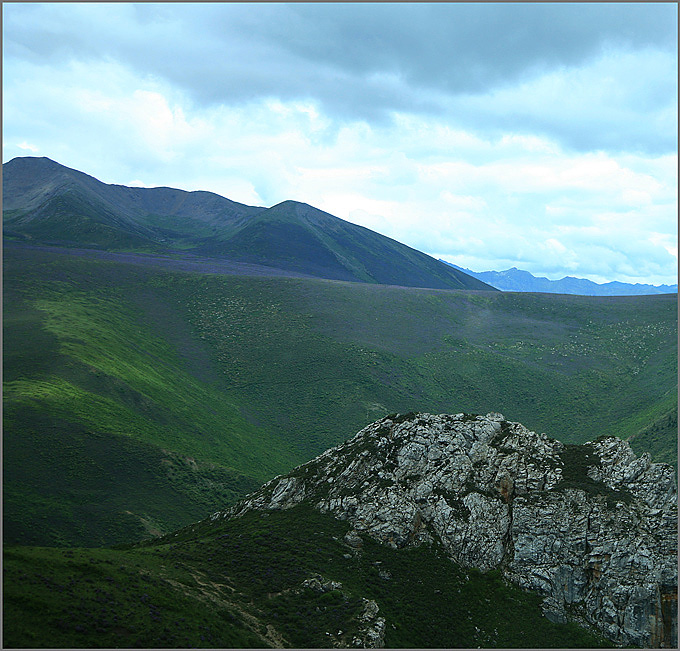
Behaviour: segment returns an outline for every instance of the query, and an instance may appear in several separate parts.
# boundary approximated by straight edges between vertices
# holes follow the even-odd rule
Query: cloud
[[[676,38],[677,6],[670,4],[414,3],[284,4],[216,3],[194,4],[59,3],[5,6],[5,56],[50,65],[63,65],[74,60],[97,62],[111,60],[177,87],[199,105],[245,105],[268,97],[286,102],[314,102],[333,120],[380,122],[391,119],[395,112],[431,115],[467,130],[520,131],[538,128],[541,133],[577,149],[596,147],[666,152],[675,144]]]
[[[655,153],[674,151],[677,141],[677,53],[648,49],[633,52],[607,51],[577,68],[556,68],[512,86],[493,88],[487,93],[455,97],[450,100],[450,110],[456,113],[461,124],[474,129],[483,129],[491,125],[491,132],[501,133],[510,129],[530,132],[552,138],[575,150],[645,151]]]
[[[36,146],[25,141],[20,143],[19,144],[18,142],[16,146],[20,149],[25,151],[29,151],[32,153],[36,153],[39,151],[39,147]]]

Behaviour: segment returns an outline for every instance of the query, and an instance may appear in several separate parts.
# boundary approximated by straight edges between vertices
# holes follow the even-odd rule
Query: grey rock
[[[378,617],[379,607],[377,603],[373,600],[364,599],[364,609],[359,618],[361,625],[357,633],[352,642],[355,647],[366,648],[385,648],[384,638],[386,623],[384,617]]]
[[[348,546],[354,550],[360,550],[363,546],[363,542],[356,530],[350,530],[344,535],[343,540]]]
[[[485,416],[419,414],[384,418],[366,427],[349,441],[328,451],[284,477],[277,477],[235,506],[212,517],[235,517],[251,509],[286,509],[304,500],[352,525],[344,540],[354,554],[361,550],[361,533],[395,548],[431,543],[438,538],[454,562],[483,570],[500,569],[508,580],[544,596],[544,613],[554,621],[574,620],[597,628],[617,646],[677,647],[677,494],[674,471],[666,464],[652,463],[648,455],[636,457],[627,443],[613,437],[603,438],[576,451],[551,438],[505,420],[501,414],[492,413]],[[356,637],[361,646],[380,644],[380,624]],[[587,463],[575,482],[569,454],[582,454]]]
[[[302,581],[302,587],[307,587],[319,593],[326,593],[335,590],[341,590],[343,586],[342,583],[326,579],[320,575],[315,575]]]

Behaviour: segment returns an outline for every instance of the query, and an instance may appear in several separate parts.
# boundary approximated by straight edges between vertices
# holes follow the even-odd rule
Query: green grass
[[[628,440],[633,450],[639,455],[645,452],[649,453],[653,459],[663,460],[673,465],[677,473],[678,465],[678,447],[677,443],[678,425],[677,419],[678,413],[677,393],[671,392],[666,401],[658,403],[633,421],[638,431],[630,436]]]
[[[273,458],[269,441],[257,441],[258,432],[240,417],[234,404],[211,386],[194,378],[182,368],[175,352],[145,324],[139,323],[134,311],[126,305],[122,293],[106,299],[82,293],[61,291],[50,300],[40,299],[34,302],[35,307],[46,315],[43,326],[60,340],[60,355],[80,363],[74,369],[75,380],[90,386],[90,392],[62,379],[16,381],[7,383],[8,396],[43,402],[47,411],[69,413],[88,426],[115,433],[122,433],[205,460],[221,459],[255,476],[265,477],[276,468],[286,450],[276,450],[277,457]]]
[[[252,630],[237,611],[225,604],[215,604],[212,593],[204,594],[197,579],[185,570],[180,570],[150,554],[101,549],[60,550],[45,548],[7,548],[4,555],[4,641],[7,646],[18,648],[140,648],[215,647],[256,648],[264,646],[262,637]]]
[[[106,272],[116,274],[109,263],[93,267],[76,260],[32,275],[5,266],[4,327],[4,361],[5,541],[41,544],[102,544],[118,542],[156,530],[167,531],[209,514],[302,460],[285,443],[277,444],[262,429],[246,421],[235,404],[200,366],[200,355],[192,355],[191,338],[160,336],[153,322],[126,300],[137,286],[126,285],[124,276],[112,286]],[[140,475],[114,468],[116,458],[121,469],[135,468]],[[109,488],[115,485],[118,499],[109,498]],[[139,521],[162,523],[140,528]],[[82,526],[85,518],[92,526]]]
[[[302,504],[290,510],[269,513],[251,512],[236,520],[200,523],[154,543],[125,549],[81,549],[9,548],[5,550],[4,577],[5,613],[4,638],[6,645],[39,647],[194,646],[206,647],[265,646],[263,638],[270,626],[269,644],[301,648],[328,648],[331,636],[349,645],[360,627],[357,617],[363,609],[363,599],[374,599],[386,621],[385,644],[392,648],[559,647],[568,648],[609,646],[603,638],[578,626],[551,623],[541,613],[540,598],[505,582],[497,572],[466,571],[452,563],[436,546],[394,551],[364,537],[361,554],[353,555],[341,540],[349,525]],[[323,594],[301,586],[304,580],[315,575],[343,584],[340,588]]]
[[[428,290],[320,280],[183,273],[37,250],[7,248],[4,257],[4,315],[5,539],[13,543],[98,545],[167,531],[210,514],[275,475],[286,471],[350,437],[364,425],[392,412],[473,413],[502,412],[506,418],[569,443],[581,443],[607,433],[629,439],[637,450],[649,449],[655,460],[678,460],[672,418],[677,418],[677,296],[659,296],[614,298]],[[119,459],[120,467],[138,468],[140,481],[106,464],[107,453]],[[91,513],[92,528],[83,531],[84,513]],[[116,483],[115,499],[101,500]]]

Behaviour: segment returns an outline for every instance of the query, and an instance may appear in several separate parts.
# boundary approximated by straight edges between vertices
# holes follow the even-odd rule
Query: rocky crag
[[[617,646],[677,648],[677,498],[675,476],[671,466],[651,462],[647,454],[637,459],[626,442],[609,436],[584,445],[567,445],[492,413],[485,416],[412,414],[389,416],[366,427],[346,443],[329,450],[285,476],[279,476],[227,511],[216,513],[212,518],[236,517],[252,509],[288,509],[305,500],[352,525],[347,537],[348,546],[360,553],[361,533],[396,548],[424,544],[441,544],[454,562],[486,571],[498,567],[507,579],[544,596],[544,614],[555,621],[576,621],[599,630]]]

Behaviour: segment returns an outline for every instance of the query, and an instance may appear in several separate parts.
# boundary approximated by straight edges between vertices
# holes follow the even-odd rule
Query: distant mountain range
[[[466,289],[496,291],[492,287],[423,253],[363,227],[355,225],[306,204],[294,201],[285,201],[270,208],[247,206],[210,192],[199,191],[191,192],[164,187],[142,188],[105,184],[88,175],[61,165],[47,158],[20,157],[3,164],[3,226],[5,239],[34,243],[153,253],[179,253],[265,265],[306,275],[339,280],[442,289]]]
[[[535,277],[530,273],[514,267],[504,271],[493,271],[475,272],[446,261],[440,260],[452,267],[488,284],[502,291],[532,292],[581,295],[588,296],[612,296],[678,293],[678,285],[666,285],[632,284],[615,281],[601,284],[585,279],[567,276],[559,280],[550,280],[544,277]]]

